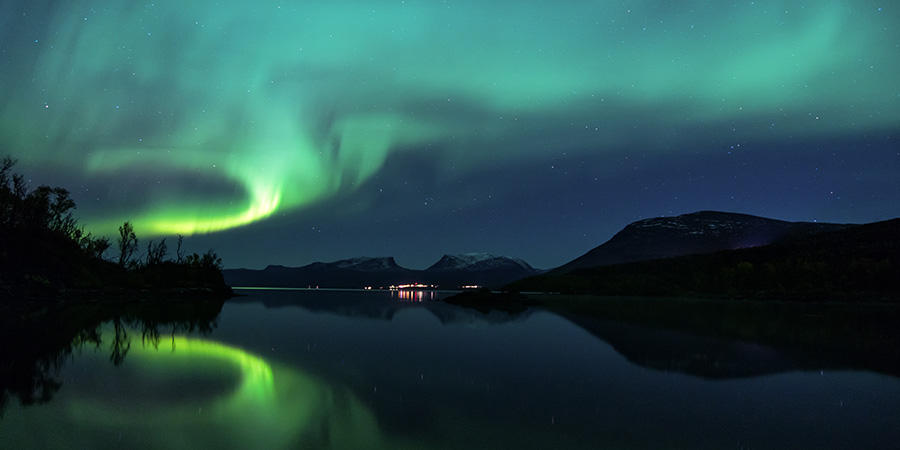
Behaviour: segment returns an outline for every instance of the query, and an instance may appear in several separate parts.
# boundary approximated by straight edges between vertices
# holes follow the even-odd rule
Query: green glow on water
[[[139,370],[148,370],[152,373],[165,372],[168,367],[187,364],[210,365],[225,363],[240,371],[240,382],[231,395],[213,401],[207,404],[207,413],[220,416],[237,413],[241,411],[263,413],[275,405],[275,386],[272,368],[269,364],[260,358],[236,348],[226,346],[216,342],[180,337],[175,337],[170,340],[173,350],[169,351],[165,348],[158,351],[143,351],[135,353]],[[171,406],[165,406],[168,415],[173,414]]]
[[[174,337],[162,339],[159,347],[132,345],[122,368],[114,368],[108,363],[95,360],[87,366],[98,379],[88,388],[66,385],[53,401],[45,405],[11,409],[0,423],[3,441],[24,448],[130,448],[194,449],[198,448],[237,449],[256,448],[279,449],[294,448],[298,445],[336,449],[405,447],[401,442],[387,443],[370,411],[352,394],[287,367],[273,364],[238,348],[207,340]],[[172,384],[185,383],[200,388],[218,373],[229,380],[234,372],[239,374],[233,388],[206,396],[173,396],[165,391],[191,388]]]

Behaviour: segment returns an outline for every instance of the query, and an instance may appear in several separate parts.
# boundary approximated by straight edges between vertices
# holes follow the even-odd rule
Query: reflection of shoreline
[[[112,428],[118,436],[117,447],[134,448],[151,443],[154,448],[253,448],[263,441],[267,449],[293,448],[300,443],[305,447],[342,449],[365,448],[396,448],[385,444],[373,415],[349,390],[334,387],[283,365],[271,363],[239,348],[213,341],[174,335],[150,342],[126,342],[130,350],[127,362],[119,362],[129,370],[112,369],[109,363],[88,353],[80,355],[90,374],[90,382],[43,406],[12,408],[0,423],[0,430],[5,442],[20,448],[29,448],[53,441],[60,448],[105,448]],[[181,390],[195,392],[198,387],[220,384],[219,377],[230,378],[230,371],[239,376],[223,389],[192,396],[174,395]],[[100,341],[116,342],[141,331],[106,327]]]
[[[569,297],[560,295],[535,297],[545,302],[543,307],[531,308],[520,314],[492,311],[485,313],[436,301],[400,298],[399,293],[377,295],[379,291],[355,291],[361,295],[338,292],[298,293],[268,291],[260,295],[237,298],[230,301],[259,303],[268,308],[297,307],[316,313],[326,313],[349,317],[366,317],[379,320],[391,320],[396,313],[407,308],[423,308],[436,317],[445,325],[464,324],[499,324],[526,320],[533,312],[545,309],[566,319],[610,345],[631,362],[654,370],[673,371],[706,378],[739,378],[801,370],[869,370],[900,377],[900,349],[890,343],[900,342],[900,308],[887,309],[858,307],[844,310],[841,305],[767,302],[730,302],[703,300],[620,297]]]
[[[765,301],[733,301],[673,298],[570,296],[539,296],[547,308],[610,344],[632,362],[653,369],[676,371],[706,378],[733,378],[801,370],[867,370],[900,377],[900,347],[894,344],[900,341],[900,305],[886,304],[808,303]]]
[[[109,303],[80,303],[29,315],[0,316],[0,338],[5,343],[0,348],[0,360],[4,363],[0,369],[0,415],[11,399],[16,398],[22,404],[43,403],[51,400],[63,385],[56,377],[71,354],[83,348],[102,345],[101,324],[112,321],[117,329],[123,330],[131,328],[140,330],[142,340],[158,340],[161,333],[210,332],[216,326],[215,321],[223,306],[225,300],[192,300],[188,301],[156,301]],[[112,343],[110,361],[120,362],[129,350],[124,340],[114,339]]]
[[[349,317],[363,317],[380,320],[392,320],[397,313],[405,309],[422,307],[435,316],[443,324],[504,323],[525,320],[534,310],[514,314],[498,311],[482,312],[472,309],[462,308],[444,303],[442,299],[456,294],[461,291],[431,290],[427,291],[403,290],[391,290],[301,289],[248,289],[236,288],[236,292],[240,295],[229,300],[234,303],[256,303],[268,308],[296,307],[315,313],[326,313]]]
[[[565,319],[605,342],[633,364],[658,371],[682,373],[709,379],[726,379],[752,377],[801,370],[802,364],[778,350],[764,345],[693,334],[688,332],[656,328],[633,323],[622,322],[579,316],[565,315]]]

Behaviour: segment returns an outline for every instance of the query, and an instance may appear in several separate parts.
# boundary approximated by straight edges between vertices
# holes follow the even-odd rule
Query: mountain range
[[[230,286],[351,288],[378,287],[418,283],[451,290],[474,285],[517,291],[584,293],[607,295],[809,296],[822,294],[899,296],[900,264],[900,219],[865,225],[785,221],[731,212],[702,211],[683,215],[639,220],[628,225],[606,242],[565,264],[549,271],[537,270],[521,259],[479,253],[446,255],[425,270],[401,268],[392,257],[361,257],[327,263],[318,262],[302,267],[269,266],[262,270],[232,269],[222,271],[226,281]]]
[[[503,288],[513,291],[528,291],[614,295],[730,297],[817,300],[876,300],[900,298],[900,219],[858,225],[785,222],[731,213],[700,212],[672,218],[653,219],[632,223],[609,241],[568,264],[544,274],[517,281]]]
[[[331,262],[317,262],[301,267],[290,267],[271,265],[261,270],[245,269],[227,269],[222,271],[226,281],[231,286],[255,287],[334,288],[349,288],[358,289],[368,287],[374,288],[413,284],[431,285],[443,289],[458,289],[463,286],[476,286],[499,287],[507,283],[544,272],[519,259],[482,253],[468,253],[457,255],[446,255],[425,270],[410,269],[399,266],[393,257],[360,257]]]

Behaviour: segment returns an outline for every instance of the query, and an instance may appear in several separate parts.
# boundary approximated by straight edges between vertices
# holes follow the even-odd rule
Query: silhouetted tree
[[[23,177],[10,171],[17,161],[6,155],[0,162],[0,221],[0,226],[9,229],[27,230],[33,233],[50,232],[72,238],[78,228],[77,223],[71,212],[75,207],[75,202],[71,198],[68,191],[64,188],[47,186],[43,185],[29,192]]]
[[[167,240],[148,242],[146,261],[137,256],[139,241],[131,222],[126,221],[118,229],[118,268],[113,261],[103,260],[104,254],[111,246],[110,238],[95,237],[78,224],[73,212],[76,206],[68,191],[60,187],[40,186],[30,191],[23,177],[12,171],[16,161],[7,155],[0,160],[0,309],[7,307],[16,308],[24,307],[25,303],[9,300],[22,298],[50,300],[63,291],[85,289],[103,289],[111,287],[138,289],[189,289],[210,290],[223,295],[231,294],[221,274],[221,259],[211,250],[205,254],[185,257],[182,236],[178,236],[177,260],[167,260]]]
[[[27,187],[22,176],[18,174],[12,173],[11,169],[16,164],[15,160],[6,155],[0,162],[0,224],[3,228],[8,229],[20,222],[19,218],[22,213],[23,205],[27,192]]]
[[[105,237],[91,238],[90,233],[86,237],[87,239],[83,247],[89,254],[99,259],[103,259],[105,253],[111,246],[110,238]]]
[[[187,261],[188,265],[200,268],[222,270],[222,259],[211,249],[201,256],[195,253],[187,257]]]
[[[32,288],[59,287],[91,279],[95,281],[100,259],[109,246],[109,240],[105,238],[96,238],[79,226],[72,213],[76,206],[68,191],[60,187],[40,186],[30,191],[22,176],[11,171],[17,161],[6,155],[0,162],[0,277],[9,285],[26,287],[24,293]]]
[[[114,334],[111,346],[111,350],[110,361],[116,366],[121,365],[130,349],[131,342],[128,337],[127,329],[123,323],[121,318],[118,317],[113,319],[114,329]]]
[[[148,244],[147,256],[146,263],[147,266],[157,265],[163,262],[167,253],[167,247],[165,238],[163,238],[158,244],[154,245],[152,239]]]
[[[183,241],[184,235],[178,234],[177,244],[176,249],[176,263],[183,263],[185,256],[183,248]]]
[[[119,236],[117,243],[120,251],[119,262],[118,262],[120,266],[125,267],[129,264],[134,254],[137,250],[138,240],[134,231],[133,226],[130,222],[126,221],[118,228]]]

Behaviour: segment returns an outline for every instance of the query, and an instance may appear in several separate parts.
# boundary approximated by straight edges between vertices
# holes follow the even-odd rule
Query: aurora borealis
[[[900,8],[888,2],[864,0],[706,2],[576,1],[563,4],[536,0],[512,2],[442,1],[160,1],[148,3],[90,1],[65,2],[12,0],[0,5],[0,153],[14,156],[31,182],[64,186],[73,192],[81,222],[97,233],[111,233],[127,219],[145,240],[184,233],[193,247],[216,249],[229,267],[261,267],[269,263],[295,265],[359,256],[394,255],[402,266],[424,268],[445,253],[480,251],[518,256],[540,268],[560,265],[601,243],[632,220],[713,208],[789,220],[865,222],[900,216],[900,26]]]

